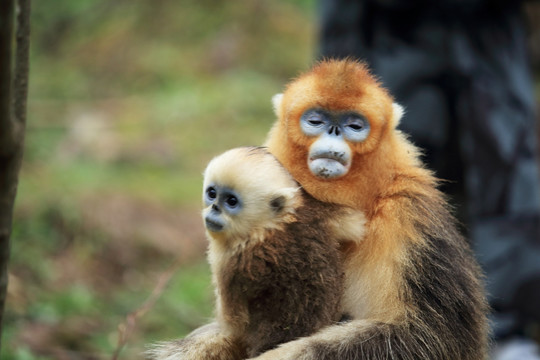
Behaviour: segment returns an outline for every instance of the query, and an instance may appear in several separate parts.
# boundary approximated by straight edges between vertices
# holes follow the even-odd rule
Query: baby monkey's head
[[[211,161],[204,172],[203,199],[203,217],[208,234],[215,239],[220,239],[241,241],[253,234],[260,234],[262,230],[278,228],[285,223],[290,221],[295,208],[299,206],[301,202],[298,185],[292,177],[281,165],[265,148],[257,147],[244,147],[230,150],[218,156]]]

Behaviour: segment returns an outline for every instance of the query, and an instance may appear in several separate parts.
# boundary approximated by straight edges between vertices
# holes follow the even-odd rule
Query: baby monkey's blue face
[[[227,221],[224,215],[234,216],[240,214],[243,208],[243,203],[241,198],[237,192],[233,189],[215,184],[212,184],[205,189],[204,200],[205,206],[210,209],[206,214],[204,219],[206,228],[210,231],[215,232],[219,232],[225,229],[227,225]]]
[[[204,207],[202,213],[203,218],[210,240],[215,240],[222,244],[231,244],[261,236],[268,229],[274,229],[280,227],[287,215],[294,212],[294,207],[298,205],[298,185],[291,176],[272,155],[263,148],[246,147],[229,150],[211,160],[204,173],[203,190],[202,198]]]

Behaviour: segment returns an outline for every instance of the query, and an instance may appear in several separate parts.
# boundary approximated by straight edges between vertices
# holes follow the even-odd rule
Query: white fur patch
[[[330,223],[332,227],[332,233],[335,239],[341,242],[351,241],[359,244],[364,237],[366,220],[364,213],[362,211],[349,208],[343,208],[343,214],[336,216],[335,220]]]
[[[280,115],[282,99],[283,99],[283,95],[282,93],[278,93],[272,97],[272,102],[274,113],[279,117]]]
[[[405,112],[405,110],[401,105],[397,103],[393,103],[393,107],[392,124],[395,129],[398,126],[401,119]]]

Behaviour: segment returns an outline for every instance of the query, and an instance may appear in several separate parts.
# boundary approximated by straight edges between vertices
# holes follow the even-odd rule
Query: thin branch
[[[131,335],[135,329],[137,320],[146,314],[150,310],[152,309],[158,299],[159,299],[169,283],[172,277],[181,265],[184,259],[177,259],[177,261],[170,266],[165,272],[161,274],[156,285],[151,294],[143,304],[139,308],[127,315],[125,321],[118,326],[118,341],[117,346],[111,360],[118,360],[122,350],[127,343]]]

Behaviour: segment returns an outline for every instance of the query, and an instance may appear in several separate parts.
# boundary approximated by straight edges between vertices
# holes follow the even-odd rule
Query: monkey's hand
[[[195,330],[183,339],[160,343],[153,345],[151,349],[146,352],[146,358],[154,360],[241,360],[247,357],[245,350],[239,343],[221,333],[217,323],[210,323]]]
[[[333,237],[337,239],[341,242],[347,242],[360,243],[364,237],[366,225],[366,219],[364,213],[361,211],[346,207],[341,207],[336,212],[329,225],[331,226]]]
[[[373,335],[372,331],[375,325],[366,320],[353,320],[343,324],[337,324],[329,326],[310,336],[301,338],[282,344],[276,348],[263,353],[250,360],[314,360],[352,358],[363,358],[355,356],[346,356],[346,354],[362,354],[361,348],[366,341],[369,342]]]
[[[317,359],[310,344],[309,338],[300,338],[283,344],[276,348],[265,352],[254,358],[249,359],[251,360],[310,360]]]

